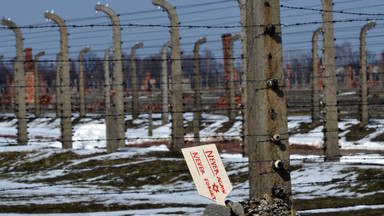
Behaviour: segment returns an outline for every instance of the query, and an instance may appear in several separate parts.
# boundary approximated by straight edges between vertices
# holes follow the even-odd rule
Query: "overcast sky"
[[[200,49],[208,49],[213,51],[216,57],[221,57],[222,51],[220,37],[222,33],[240,34],[240,10],[236,0],[170,0],[169,2],[176,7],[181,25],[195,25],[228,26],[232,28],[180,28],[182,50],[186,53],[192,53],[194,43],[201,37],[207,37],[207,43],[202,45]],[[69,24],[109,24],[109,19],[104,15],[95,13],[94,8],[98,1],[90,0],[3,0],[0,9],[0,16],[6,18],[10,17],[18,26],[29,25],[47,25],[43,14],[47,10],[52,10]],[[335,22],[335,35],[337,44],[347,41],[351,42],[355,51],[359,50],[359,37],[360,29],[367,22],[356,20],[370,18],[377,20],[377,27],[367,32],[367,49],[379,55],[383,51],[384,21],[384,2],[380,0],[335,0],[334,10],[355,13],[370,13],[362,15],[335,13],[333,19],[338,20],[352,19],[352,22]],[[321,22],[321,14],[315,9],[321,9],[321,0],[280,0],[282,24],[288,24],[314,22],[311,24],[283,27],[283,40],[285,56],[292,50],[299,50],[303,52],[310,52],[312,32],[322,25],[316,22]],[[151,0],[103,0],[102,4],[108,3],[110,8],[120,14],[121,24],[160,24],[169,25],[168,15],[153,6]],[[124,52],[129,53],[136,42],[143,41],[144,47],[137,50],[137,56],[143,57],[152,54],[159,53],[163,44],[169,40],[170,35],[166,27],[123,27],[122,38]],[[112,44],[111,27],[106,27],[96,27],[72,28],[68,29],[69,34],[70,54],[71,58],[77,58],[79,51],[88,45],[102,58],[104,50]],[[24,47],[32,47],[34,55],[41,50],[47,53],[41,59],[54,59],[59,49],[59,33],[56,28],[43,28],[39,29],[22,29],[24,40]],[[14,57],[15,53],[13,32],[0,28],[0,54],[4,55],[6,60]],[[240,56],[240,42],[235,42],[235,57]],[[285,6],[302,7],[306,9],[292,9]]]

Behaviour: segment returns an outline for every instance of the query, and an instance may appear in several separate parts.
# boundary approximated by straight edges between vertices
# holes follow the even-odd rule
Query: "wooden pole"
[[[265,1],[246,1],[247,44],[247,79],[251,81],[247,84],[248,101],[247,99],[249,126],[249,170],[250,198],[260,198],[265,194],[281,198],[286,202],[288,206],[292,206],[290,173],[289,172],[289,152],[285,86],[284,81],[282,49],[282,38],[280,22],[280,7],[279,0],[269,0]],[[278,160],[280,165],[276,166]]]

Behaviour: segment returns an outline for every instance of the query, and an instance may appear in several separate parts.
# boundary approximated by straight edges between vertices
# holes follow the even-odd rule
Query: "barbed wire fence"
[[[88,81],[87,85],[75,81],[68,85],[53,83],[49,85],[44,83],[20,85],[11,84],[13,78],[9,78],[10,84],[0,87],[2,107],[1,120],[13,121],[22,119],[31,121],[38,118],[50,120],[61,119],[71,119],[75,121],[80,108],[78,96],[78,88],[84,88],[90,92],[86,98],[87,114],[84,118],[93,119],[121,116],[121,114],[112,113],[105,113],[103,92],[106,86],[115,89],[118,84]],[[163,111],[160,97],[162,93],[158,90],[151,91],[143,91],[139,93],[142,97],[139,101],[141,114],[147,114],[149,110],[158,114],[177,112],[186,113],[213,113],[226,115],[232,111],[239,113],[245,111],[241,101],[228,101],[226,95],[230,91],[225,87],[228,82],[224,77],[216,81],[217,89],[212,92],[206,91],[202,93],[203,99],[202,108],[196,109],[193,105],[193,91],[191,78],[187,78],[178,83],[169,80],[165,83],[161,81],[161,74],[149,76],[160,86],[179,84],[183,85],[183,111]],[[343,74],[343,81],[331,85],[338,90],[338,102],[337,107],[340,118],[359,118],[362,104],[359,100],[361,92],[358,92],[358,81],[356,73]],[[16,88],[23,89],[31,88],[48,89],[52,102],[47,105],[40,116],[33,116],[34,104],[28,104],[28,115],[24,118],[9,112],[18,109],[13,99]],[[289,114],[310,114],[312,109],[310,89],[303,89],[299,86],[297,77],[290,77],[285,70],[286,78],[277,81],[284,84],[280,87],[287,89],[287,108]],[[383,119],[383,101],[381,97],[383,93],[383,87],[379,82],[383,82],[382,64],[376,64],[380,69],[375,72],[375,79],[370,71],[366,72],[371,86],[368,97],[368,101],[363,103],[369,107],[369,119]],[[0,199],[16,199],[20,200],[40,197],[73,196],[89,196],[146,193],[162,193],[166,194],[179,193],[196,190],[193,188],[164,190],[156,192],[152,191],[132,190],[117,192],[91,193],[39,194],[21,196],[3,195]],[[55,115],[54,88],[71,87],[72,116],[59,116]],[[335,10],[331,12],[345,15],[366,16],[370,18],[351,18],[335,20],[331,23],[359,23],[373,20],[382,21],[384,14],[376,13],[349,12],[342,10]],[[188,24],[180,24],[179,28],[188,30],[199,29],[211,29],[238,30],[242,28],[253,28],[268,27],[263,25],[253,26],[234,24],[227,24],[204,25]],[[294,187],[307,187],[332,184],[337,185],[347,185],[354,183],[383,182],[382,178],[360,180],[340,180],[305,182],[291,185]],[[157,58],[134,60],[143,64],[151,62],[159,63],[165,61],[169,63],[173,61],[216,61],[241,60],[242,57],[227,58],[223,57],[165,59]],[[125,88],[124,108],[125,107],[124,117],[132,115],[132,105],[131,93],[127,87],[135,86],[140,87],[144,86],[148,89],[148,83],[139,82],[135,83],[127,80],[122,84]],[[22,30],[41,30],[26,35],[26,39],[41,39],[41,37],[32,35],[50,33],[52,29],[57,29],[58,25],[35,24],[31,25],[19,26]],[[123,23],[118,26],[124,28],[158,28],[166,30],[175,26],[164,24],[155,24]],[[93,24],[71,24],[66,26],[70,29],[78,29],[93,32],[93,28],[113,27],[113,24],[95,23]],[[300,26],[317,26],[324,23],[318,21],[287,24],[277,23],[273,25],[283,28],[292,28]],[[171,136],[167,137],[135,137],[125,138],[124,142],[128,144],[136,140],[157,141],[171,140]],[[241,96],[241,83],[265,83],[271,80],[244,80],[238,79],[233,81],[236,87],[236,96]],[[202,140],[210,138],[217,139],[239,139],[239,136],[226,135],[221,135],[200,136],[195,134],[188,137],[192,139],[198,138]],[[279,6],[283,10],[298,10],[318,12],[324,12],[323,10],[310,7],[300,7],[283,5]],[[90,59],[91,62],[106,62],[113,65],[115,61],[130,62],[129,58],[115,59]],[[72,142],[96,142],[112,140],[122,141],[118,138],[106,139],[85,138],[80,140],[70,140]],[[63,171],[77,172],[83,169],[89,170],[111,168],[121,168],[121,166],[110,166],[106,167],[63,169]],[[44,63],[63,63],[52,58],[56,55],[52,52],[45,55],[48,59],[38,61]],[[250,134],[244,136],[261,136],[260,143],[269,142],[271,134]],[[39,139],[28,137],[28,144],[50,142],[54,140]],[[81,22],[87,20],[96,20],[100,17],[85,17],[81,18],[68,19],[69,22]],[[23,172],[52,171],[50,168],[42,170],[14,170],[2,171],[2,173]],[[7,58],[1,62],[10,64],[17,62],[25,64],[27,60]],[[227,131],[237,122],[242,122],[241,118],[235,118],[232,124],[221,126],[223,131]],[[4,188],[0,191],[7,191],[29,189],[36,188],[32,187]],[[270,163],[274,160],[239,162],[245,165],[252,163]],[[85,32],[76,32],[81,36],[74,38],[74,41],[80,41],[86,38]],[[157,46],[149,46],[141,48],[148,51],[145,54],[151,54]],[[120,14],[120,18],[125,16],[151,12],[151,10],[132,13]],[[294,67],[290,70],[311,70],[312,66]],[[348,80],[355,84],[355,88],[341,88],[340,85],[347,85]],[[187,126],[191,128],[203,129],[202,122]],[[217,46],[222,40],[206,41],[211,46]],[[233,5],[224,8],[234,7],[233,1],[218,1],[210,4],[220,4],[229,2]],[[325,78],[320,73],[318,77],[308,76],[308,86],[314,78]],[[179,165],[184,169],[175,172],[188,173],[184,163]],[[111,43],[97,43],[90,46],[102,47]],[[366,37],[382,39],[382,34],[377,34]],[[137,75],[138,80],[147,79],[148,75]],[[309,162],[311,158],[293,159],[303,162]],[[199,73],[203,77],[213,73],[208,71]],[[299,45],[302,41],[293,41],[286,44]],[[78,59],[72,58],[67,61],[73,63],[79,63]],[[66,183],[54,183],[43,187],[51,187]],[[248,190],[252,187],[244,187],[238,186],[238,190]],[[188,65],[182,69],[194,69],[196,66]],[[43,41],[36,41],[30,45],[41,45]],[[193,8],[199,5],[185,5],[184,8]],[[382,42],[368,44],[372,46],[382,45]],[[45,47],[45,50],[58,50],[54,47]],[[355,25],[349,28],[359,29],[363,26]],[[216,54],[224,49],[212,49]],[[146,69],[158,69],[158,66],[151,66]],[[179,46],[195,44],[192,41]],[[289,136],[293,134],[289,132],[280,136]],[[240,52],[240,48],[236,47],[233,52]],[[340,65],[340,67],[347,68],[350,64]],[[367,129],[361,126],[358,131],[364,131]],[[223,70],[217,73],[223,75],[227,72]],[[375,123],[370,121],[369,125],[375,127]],[[6,145],[11,141],[0,141]],[[8,39],[0,42],[1,43],[9,43]],[[303,58],[302,61],[311,60],[311,58]],[[57,139],[56,141],[63,142],[68,140]],[[196,38],[193,34],[185,37]],[[341,75],[337,74],[334,78],[339,79]],[[227,162],[227,166],[237,162]],[[148,34],[147,30],[139,34]],[[349,36],[341,39],[348,39],[353,36]],[[120,21],[132,21],[132,19],[122,20]],[[85,47],[82,43],[77,47]],[[327,67],[335,67],[335,65],[327,65]],[[202,81],[198,85],[207,84]],[[337,159],[343,155],[335,155]],[[98,32],[101,34],[109,29]],[[96,49],[95,51],[103,51],[103,49]],[[235,105],[231,110],[231,103]],[[373,160],[371,156],[366,160]],[[148,96],[144,101],[143,96]],[[122,41],[130,43],[134,41]],[[354,54],[348,57],[356,57]],[[7,28],[3,27],[0,32]],[[309,49],[304,47],[300,50]],[[382,155],[384,152],[377,151]],[[219,18],[211,20],[222,20]],[[238,15],[233,17],[238,19]],[[322,47],[326,49],[330,47]],[[240,149],[239,153],[243,153]]]

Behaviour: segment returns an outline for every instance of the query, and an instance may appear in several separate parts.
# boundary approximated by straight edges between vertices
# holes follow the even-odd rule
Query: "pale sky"
[[[213,51],[216,57],[221,57],[222,53],[221,40],[221,34],[226,33],[236,34],[240,33],[240,10],[236,0],[170,0],[169,2],[176,7],[181,25],[204,26],[208,25],[233,26],[229,28],[190,28],[180,28],[182,50],[186,53],[192,53],[194,43],[201,37],[207,37],[207,43],[202,45],[200,49],[208,49]],[[91,0],[1,0],[0,15],[5,18],[10,17],[18,26],[29,25],[43,25],[47,24],[44,17],[44,11],[52,10],[69,24],[109,24],[109,19],[104,15],[95,13],[94,8],[98,1]],[[360,29],[367,22],[356,20],[369,18],[378,20],[376,28],[368,31],[367,36],[367,49],[379,55],[383,51],[384,21],[384,2],[380,0],[334,0],[334,10],[355,13],[370,13],[362,15],[334,13],[334,19],[339,21],[351,18],[351,22],[335,22],[335,36],[337,45],[347,40],[351,42],[355,51],[359,51],[359,39]],[[310,52],[312,35],[314,30],[321,26],[321,23],[303,24],[310,22],[321,22],[321,15],[317,9],[321,9],[321,0],[281,0],[281,22],[286,25],[301,23],[301,25],[283,27],[283,48],[286,56],[289,50],[300,50],[304,52]],[[108,3],[110,8],[120,14],[121,24],[160,24],[169,25],[168,15],[153,6],[151,0],[102,0],[102,4]],[[159,53],[163,44],[169,40],[170,36],[167,28],[161,27],[123,27],[122,33],[123,51],[129,53],[136,42],[143,42],[144,46],[137,50],[136,55],[142,57],[152,54]],[[70,58],[77,58],[79,51],[89,45],[93,51],[97,52],[98,56],[102,57],[105,49],[109,47],[112,43],[111,35],[112,31],[111,27],[83,28],[69,29]],[[40,51],[45,51],[46,55],[40,58],[53,60],[59,50],[59,33],[56,28],[43,28],[41,29],[22,29],[24,39],[24,48],[32,46],[34,55]],[[11,31],[4,29],[0,29],[0,54],[3,54],[6,60],[15,56],[14,37]],[[235,42],[234,56],[238,58],[241,49],[240,42]],[[316,10],[291,9],[285,6],[300,7]]]

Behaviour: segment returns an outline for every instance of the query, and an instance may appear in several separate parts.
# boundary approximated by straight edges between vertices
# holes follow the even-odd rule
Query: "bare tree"
[[[87,80],[94,77],[95,70],[96,72],[95,67],[98,61],[102,61],[101,60],[94,51],[92,51],[84,53],[83,60],[83,65],[84,71],[86,74],[86,76]]]
[[[347,41],[345,41],[340,45],[335,45],[335,52],[336,60],[335,58],[336,67],[344,67],[349,65],[358,66],[359,64],[359,52],[357,51],[358,50],[354,51],[351,43]]]
[[[312,58],[310,53],[304,51],[290,50],[286,55],[286,61],[289,65],[290,63],[291,73],[291,83],[294,85],[306,85],[310,83],[311,76],[312,64],[311,60]]]

